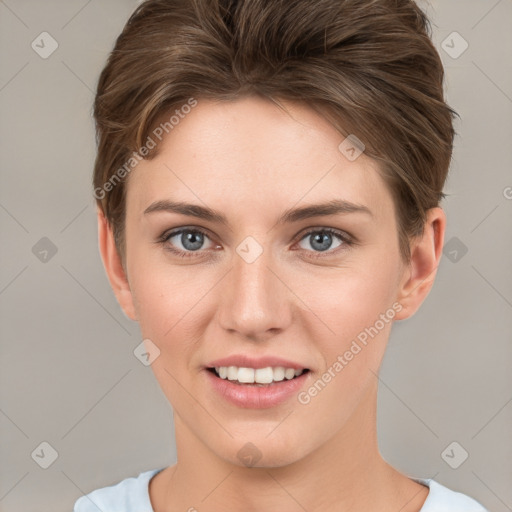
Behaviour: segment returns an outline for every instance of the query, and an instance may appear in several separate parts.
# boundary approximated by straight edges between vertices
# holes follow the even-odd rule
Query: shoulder
[[[457,511],[472,512],[488,512],[482,505],[472,498],[462,493],[454,491],[431,479],[411,478],[415,481],[429,487],[429,493],[420,512],[453,512]]]
[[[164,468],[142,472],[136,477],[130,477],[125,479],[114,485],[109,486],[97,489],[79,498],[75,503],[73,512],[117,512],[122,510],[124,512],[153,512],[149,496],[148,487],[150,479]]]

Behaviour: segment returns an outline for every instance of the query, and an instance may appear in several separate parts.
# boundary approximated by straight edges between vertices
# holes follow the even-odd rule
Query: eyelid
[[[354,243],[357,241],[355,237],[344,230],[325,226],[311,226],[313,227],[304,228],[294,239],[295,241],[300,240],[310,233],[323,231],[332,232]],[[194,226],[182,226],[177,228],[173,228],[166,230],[158,237],[158,241],[162,241],[167,240],[171,237],[176,235],[183,231],[189,230],[199,232],[207,236],[211,239],[214,238],[206,228]]]
[[[161,235],[160,235],[156,241],[156,243],[165,244],[172,238],[186,231],[199,233],[211,240],[213,245],[219,245],[214,241],[214,237],[204,228],[193,226],[183,226],[171,229],[166,231]],[[166,248],[170,251],[176,253],[186,253],[192,255],[196,253],[206,252],[204,250],[194,251],[183,251],[180,249],[174,249]]]
[[[341,229],[324,226],[318,226],[314,227],[310,227],[306,228],[298,234],[296,240],[300,241],[306,236],[318,232],[326,232],[331,233],[340,237],[344,241],[348,243],[356,243],[355,237],[347,232]]]
[[[313,258],[318,258],[330,256],[337,254],[341,250],[345,250],[351,246],[357,244],[355,237],[341,229],[324,226],[318,226],[314,227],[308,227],[303,230],[294,238],[293,245],[295,245],[306,237],[319,232],[324,232],[332,234],[340,239],[342,243],[339,247],[333,250],[321,251],[305,251],[314,255]],[[204,228],[195,226],[182,226],[167,230],[157,239],[156,243],[166,244],[170,238],[180,234],[185,231],[197,232],[209,238],[215,246],[214,238],[210,234],[208,230]],[[200,255],[205,252],[209,252],[207,250],[189,251],[184,251],[177,249],[167,247],[167,250],[182,257],[192,257],[195,255]]]
[[[209,237],[210,239],[213,238],[206,229],[194,226],[181,226],[181,227],[169,229],[165,231],[159,236],[157,241],[167,241],[168,239],[181,233],[184,231],[198,232],[204,235]]]

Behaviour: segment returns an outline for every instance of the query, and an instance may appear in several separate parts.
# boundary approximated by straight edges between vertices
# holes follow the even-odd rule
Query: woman
[[[126,25],[100,77],[95,104],[99,148],[94,173],[94,194],[97,200],[100,251],[110,283],[125,314],[139,323],[144,339],[143,355],[173,408],[178,462],[95,491],[76,501],[75,511],[237,511],[241,510],[427,512],[444,510],[485,511],[476,501],[427,478],[410,478],[389,465],[379,453],[376,429],[377,377],[393,322],[413,316],[431,290],[442,251],[446,221],[440,202],[452,154],[454,112],[443,100],[443,66],[430,38],[428,19],[411,0],[192,0],[148,0],[139,6]]]

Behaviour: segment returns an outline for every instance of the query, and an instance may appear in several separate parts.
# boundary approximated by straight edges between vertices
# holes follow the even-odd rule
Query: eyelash
[[[328,233],[339,238],[342,243],[340,246],[333,251],[316,251],[316,255],[308,257],[315,259],[331,256],[348,247],[355,245],[354,239],[344,232],[331,228],[316,228],[308,231],[298,238],[297,243],[311,235],[317,233]],[[171,238],[184,232],[199,233],[209,238],[208,233],[201,229],[197,228],[182,228],[169,232],[164,232],[156,242],[165,246],[165,249],[177,256],[181,258],[188,258],[196,256],[201,251],[183,251],[175,249],[166,244]]]

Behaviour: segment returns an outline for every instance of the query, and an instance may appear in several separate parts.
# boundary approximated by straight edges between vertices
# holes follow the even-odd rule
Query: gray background
[[[89,491],[175,462],[172,411],[151,372],[132,353],[142,339],[137,325],[124,317],[107,282],[97,248],[97,233],[91,176],[95,148],[91,109],[95,84],[109,50],[137,2],[133,0],[0,0],[1,65],[0,70],[1,137],[0,248],[1,367],[0,382],[0,511],[71,511],[76,498]],[[512,510],[512,234],[512,29],[512,0],[441,0],[422,5],[434,20],[435,42],[446,66],[448,101],[460,114],[454,159],[443,205],[448,216],[445,251],[435,286],[422,308],[412,319],[395,325],[380,377],[378,421],[380,448],[385,459],[409,476],[431,477],[449,487],[472,495],[493,512]],[[46,30],[60,45],[52,55],[43,60],[30,45]],[[470,46],[455,59],[442,48],[443,42],[460,52],[462,41],[449,35],[456,30]],[[52,451],[40,443],[48,442],[59,455],[46,470],[39,465]],[[455,440],[458,444],[448,459],[440,454]],[[449,466],[461,461],[465,449],[470,455],[456,470]]]

